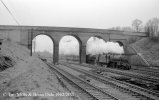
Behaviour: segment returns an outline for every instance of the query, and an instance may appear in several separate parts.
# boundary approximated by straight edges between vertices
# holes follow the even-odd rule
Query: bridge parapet
[[[0,30],[30,30],[32,29],[38,31],[45,31],[49,32],[50,31],[54,31],[55,33],[55,31],[59,32],[57,31],[66,32],[76,32],[87,33],[91,33],[106,34],[113,34],[128,35],[133,35],[137,36],[146,37],[147,35],[147,33],[145,32],[137,32],[121,31],[116,30],[102,29],[88,28],[84,28],[68,27],[58,27],[42,26],[23,26],[7,25],[0,25]]]

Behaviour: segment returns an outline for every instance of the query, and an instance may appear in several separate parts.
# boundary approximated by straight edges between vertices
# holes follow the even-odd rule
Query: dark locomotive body
[[[102,54],[96,55],[87,55],[86,60],[87,58],[86,62],[90,64],[94,64],[102,66],[105,66],[113,68],[123,69],[127,70],[131,69],[131,65],[129,64],[127,59],[127,55],[121,54],[113,54],[107,53],[109,54],[104,54],[100,55]]]
[[[128,70],[131,69],[131,66],[128,61],[126,55],[122,54],[121,55],[115,54],[111,56],[110,55],[110,59],[107,65],[107,67],[110,67],[115,68]]]
[[[96,56],[97,55],[93,55],[90,54],[86,55],[86,63],[93,64],[95,64]]]

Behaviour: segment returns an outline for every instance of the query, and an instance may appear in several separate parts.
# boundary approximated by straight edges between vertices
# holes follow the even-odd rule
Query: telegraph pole
[[[32,44],[33,34],[33,29],[31,29],[31,55],[32,57],[32,52],[33,52],[32,48]]]

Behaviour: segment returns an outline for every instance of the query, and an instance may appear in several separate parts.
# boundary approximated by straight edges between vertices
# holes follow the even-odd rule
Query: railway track
[[[65,64],[63,63],[64,65],[68,67],[84,74],[87,76],[99,81],[104,83],[105,84],[106,84],[122,92],[132,96],[137,99],[148,100],[158,100],[159,98],[159,94],[151,91],[149,91],[145,89],[138,87],[134,85],[133,85],[123,82],[113,79],[109,77],[104,77],[100,75],[93,73],[91,73],[88,71],[81,69],[69,64]]]
[[[103,70],[108,72],[114,73],[125,76],[135,79],[144,80],[145,81],[154,83],[159,84],[159,79],[155,77],[149,76],[144,74],[138,73],[133,73],[129,71],[118,70],[116,69],[106,68]],[[102,70],[104,69],[100,69]]]
[[[147,68],[134,68],[130,71],[136,72],[134,73],[139,73],[147,75],[153,77],[158,77],[159,75],[159,69]]]
[[[130,78],[142,80],[153,83],[159,84],[159,80],[158,76],[156,77],[153,76],[151,74],[153,74],[154,72],[155,71],[147,72],[147,69],[146,71],[142,71],[144,73],[142,74],[140,73],[141,71],[137,71],[135,73],[131,71],[121,70],[110,68],[106,68],[98,67],[98,68],[92,65],[83,65],[83,66],[97,69],[102,71],[109,72],[121,75],[126,76]],[[71,63],[74,64],[76,63]],[[76,65],[78,65],[77,63]],[[151,73],[150,75],[149,72],[150,73]]]
[[[66,80],[73,86],[77,87],[79,91],[80,89],[81,93],[87,95],[87,100],[121,100],[115,97],[110,94],[109,94],[101,89],[102,88],[99,88],[93,85],[88,83],[87,81],[80,79],[80,78],[73,75],[59,68],[55,67],[52,65],[47,63],[48,66],[53,70],[60,75]]]
[[[158,91],[159,85],[159,78],[151,75],[151,74],[155,73],[153,74],[157,75],[158,70],[157,70],[150,68],[140,69],[142,68],[137,68],[129,70],[122,70],[109,68],[105,68],[91,65],[83,65],[83,66],[91,68],[100,71],[98,72],[103,72],[117,74],[122,76],[124,77],[113,77],[113,76],[111,77],[121,81],[124,81],[131,84],[137,85],[143,88],[153,91],[157,93],[159,93],[159,89]],[[71,61],[72,64],[78,65],[80,64],[72,63]],[[142,72],[139,70],[143,70]],[[137,72],[134,71],[136,70]]]
[[[155,68],[143,67],[139,68],[138,66],[134,66],[130,71],[141,74],[145,74],[146,75],[149,77],[153,77],[155,78],[153,79],[158,78],[159,74],[159,68]],[[95,66],[91,65],[83,65],[88,67],[92,66],[95,68]],[[66,62],[69,63],[77,64],[79,63],[75,63],[70,61],[71,62]],[[62,62],[64,62],[63,60]],[[93,67],[91,67],[91,68],[92,68]],[[129,70],[128,69],[128,71],[129,71]]]

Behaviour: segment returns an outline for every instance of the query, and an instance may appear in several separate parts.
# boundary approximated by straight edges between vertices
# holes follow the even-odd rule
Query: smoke
[[[87,54],[97,54],[110,53],[108,52],[114,53],[118,53],[120,54],[124,53],[123,47],[118,44],[119,43],[113,42],[106,42],[102,39],[96,38],[97,37],[92,37],[88,40],[87,45]]]
[[[89,54],[101,54],[110,52],[114,53],[118,53],[120,54],[124,53],[123,47],[118,44],[119,43],[113,42],[106,42],[102,39],[96,38],[97,37],[92,37],[88,40],[86,48],[86,53]],[[60,44],[60,46],[59,53],[65,55],[79,55],[79,44],[77,40],[72,36],[66,36],[62,38]]]
[[[97,54],[110,53],[108,52],[114,53],[118,53],[120,54],[124,53],[123,47],[118,44],[119,43],[113,42],[106,42],[102,39],[96,38],[97,37],[92,37],[88,40],[87,45],[87,54]]]

